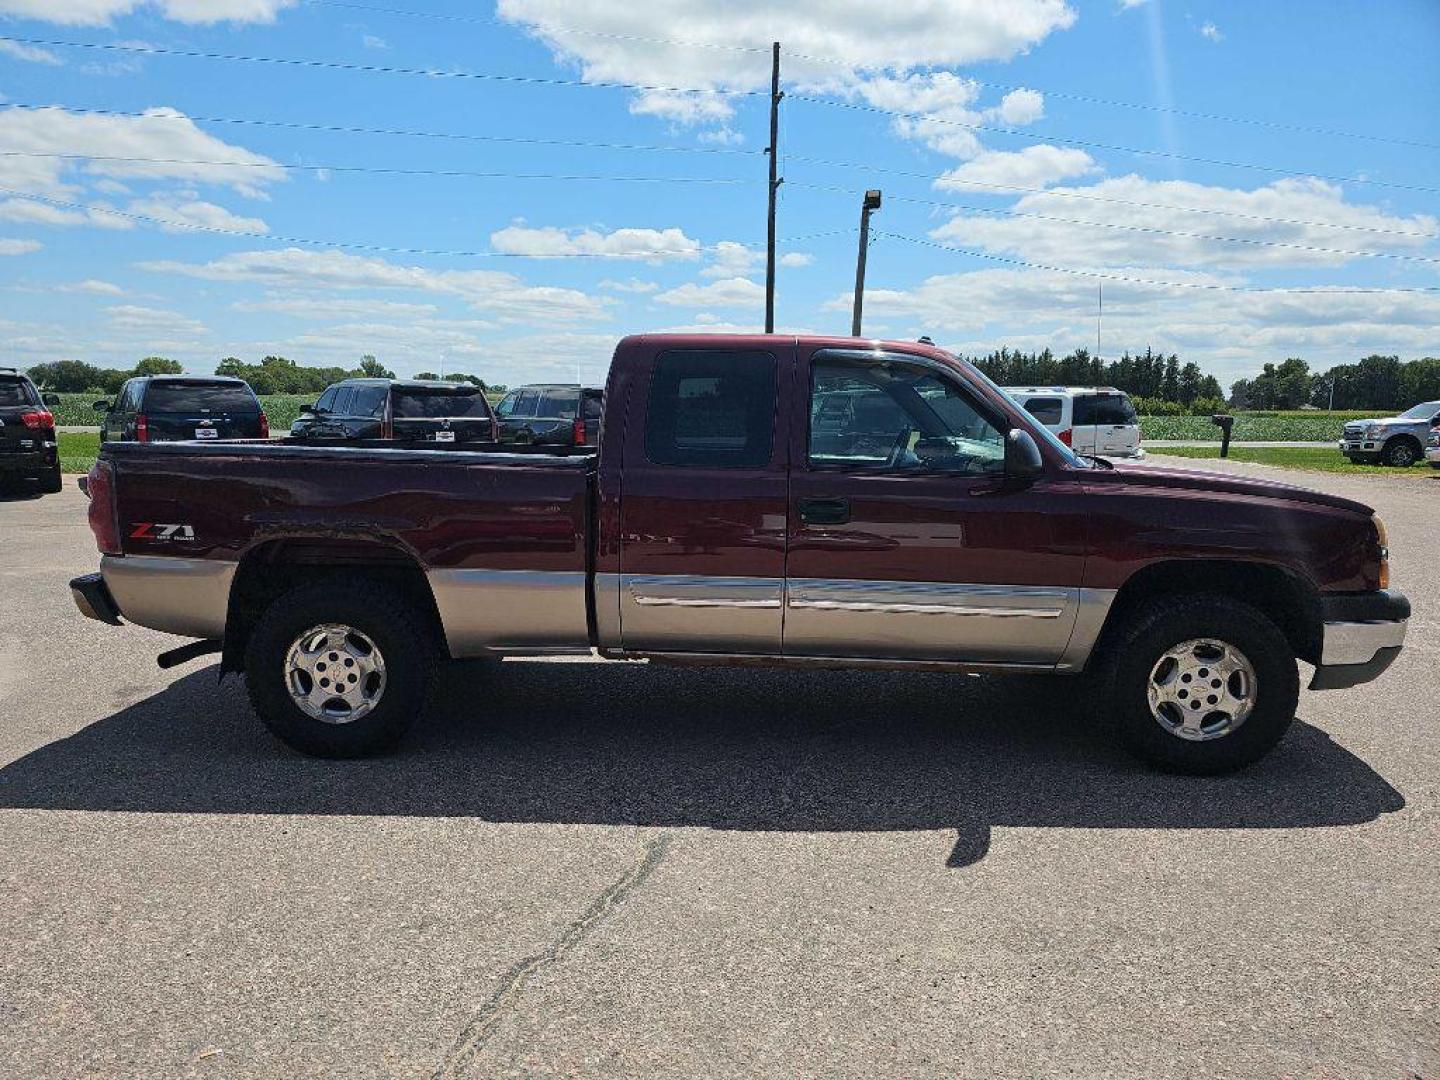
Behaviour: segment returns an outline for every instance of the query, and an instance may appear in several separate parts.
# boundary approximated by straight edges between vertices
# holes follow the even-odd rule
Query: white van
[[[1140,445],[1140,430],[1135,409],[1126,393],[1112,387],[1029,387],[1002,388],[1019,404],[1078,453],[1105,456],[1141,458],[1146,454]]]

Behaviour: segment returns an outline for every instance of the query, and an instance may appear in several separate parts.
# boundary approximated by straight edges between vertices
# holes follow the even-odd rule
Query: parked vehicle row
[[[70,583],[79,610],[106,623],[131,622],[195,640],[161,657],[163,664],[220,651],[222,672],[243,672],[256,713],[281,740],[307,753],[344,758],[392,748],[427,702],[442,658],[584,654],[676,664],[774,664],[1089,676],[1091,694],[1072,684],[1060,700],[1099,700],[1096,713],[1132,751],[1165,768],[1202,773],[1231,770],[1265,755],[1290,726],[1298,700],[1297,658],[1314,666],[1311,689],[1347,688],[1380,677],[1401,651],[1411,606],[1390,584],[1386,530],[1369,506],[1343,498],[1248,477],[1118,463],[1078,454],[972,365],[928,344],[812,337],[651,335],[619,342],[603,398],[603,440],[593,449],[439,442],[391,446],[296,439],[104,445],[88,481],[100,569]]]
[[[62,482],[53,410],[59,406],[59,398],[52,394],[40,394],[30,379],[13,368],[0,368],[0,486],[9,489],[28,483],[47,493],[60,492]]]
[[[345,380],[326,389],[314,404],[302,412],[290,428],[292,436],[320,440],[382,439],[406,442],[485,443],[498,441],[496,416],[482,390],[474,385],[441,381],[357,378]]]

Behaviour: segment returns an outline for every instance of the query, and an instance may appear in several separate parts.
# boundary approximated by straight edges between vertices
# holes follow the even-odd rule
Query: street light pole
[[[851,337],[857,337],[861,335],[864,290],[869,234],[870,214],[881,207],[882,193],[877,189],[866,190],[862,204],[852,320]]]

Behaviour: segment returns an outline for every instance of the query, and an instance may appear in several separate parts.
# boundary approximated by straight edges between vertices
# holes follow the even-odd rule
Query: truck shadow
[[[488,821],[683,826],[741,830],[846,831],[956,830],[952,867],[983,859],[992,827],[1167,828],[1295,828],[1359,824],[1405,806],[1401,795],[1365,763],[1301,720],[1268,759],[1236,776],[1202,779],[1157,775],[1119,753],[1095,730],[1076,684],[1062,679],[986,679],[934,674],[716,669],[682,671],[645,664],[530,663],[460,664],[447,671],[437,705],[394,757],[333,763],[306,759],[275,743],[252,715],[239,684],[218,684],[213,666],[180,679],[167,689],[0,769],[0,807],[175,813],[467,816]]]

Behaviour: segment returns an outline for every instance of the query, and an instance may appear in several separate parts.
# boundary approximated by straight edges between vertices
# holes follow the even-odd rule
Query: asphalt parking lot
[[[438,707],[395,758],[321,763],[293,755],[264,734],[234,679],[218,685],[213,657],[164,673],[152,661],[174,638],[86,621],[71,606],[65,582],[97,563],[79,492],[0,503],[0,1076],[27,1077],[821,1076],[825,1077],[1440,1077],[1440,575],[1436,547],[1440,476],[1393,482],[1222,465],[1355,496],[1378,507],[1389,527],[1395,580],[1416,606],[1405,654],[1378,684],[1302,697],[1298,723],[1269,759],[1238,776],[1202,780],[1154,775],[1120,755],[1092,730],[1074,685],[1061,680],[834,672],[678,671],[628,664],[533,662],[455,666]]]

